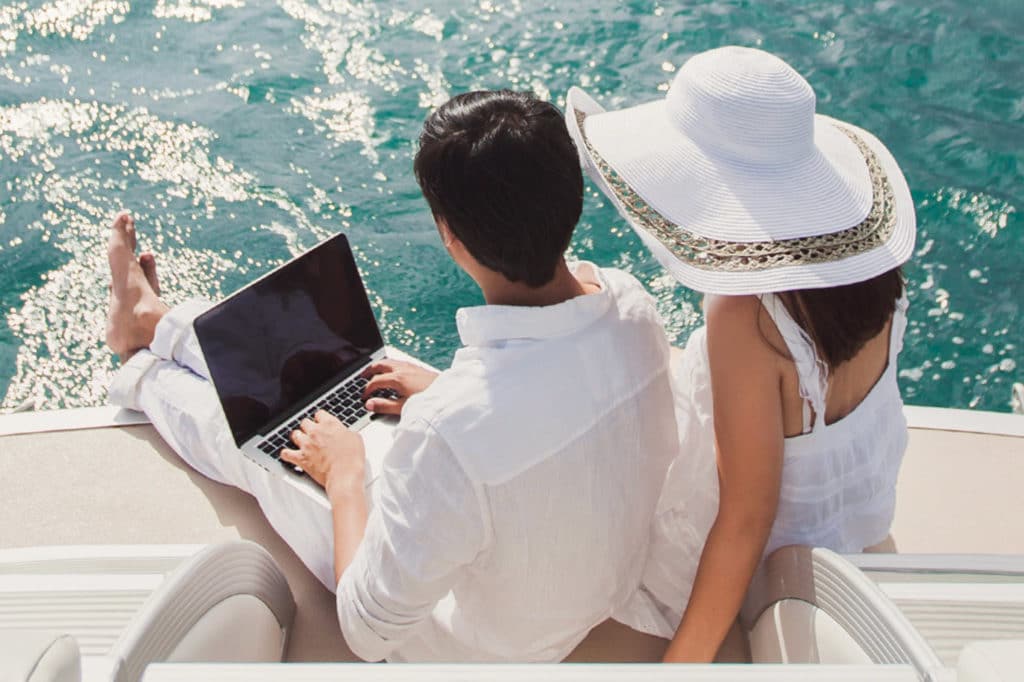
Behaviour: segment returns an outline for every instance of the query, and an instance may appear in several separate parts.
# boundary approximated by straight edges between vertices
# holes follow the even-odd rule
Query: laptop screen
[[[195,331],[233,436],[239,447],[254,435],[273,427],[367,362],[370,356],[384,345],[351,251],[344,234],[324,242],[211,308],[194,321]]]

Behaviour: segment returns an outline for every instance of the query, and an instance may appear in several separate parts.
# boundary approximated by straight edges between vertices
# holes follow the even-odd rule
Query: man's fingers
[[[296,430],[291,433],[291,439],[300,450],[309,439],[309,436],[305,432],[301,430]],[[305,429],[305,422],[309,420],[304,420],[303,427]]]
[[[377,375],[370,379],[363,391],[362,396],[364,400],[368,399],[372,394],[380,390],[390,389],[400,393],[401,383],[395,374],[389,373]]]
[[[364,370],[361,376],[365,378],[368,378],[379,374],[393,372],[395,368],[394,360],[384,359],[375,362]]]
[[[300,421],[299,427],[302,432],[308,432],[309,428],[314,425],[313,419],[305,418]]]
[[[336,416],[324,410],[318,410],[314,417],[314,419],[318,425],[324,425],[333,422],[341,423],[340,419]]]
[[[368,411],[378,414],[391,415],[400,415],[405,400],[397,400],[382,398],[372,398],[365,404]]]
[[[287,448],[282,448],[280,455],[281,459],[293,464],[299,465],[299,461],[302,457],[301,451]]]

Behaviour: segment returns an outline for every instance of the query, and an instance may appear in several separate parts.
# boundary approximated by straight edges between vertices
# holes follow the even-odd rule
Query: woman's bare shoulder
[[[718,317],[726,316],[731,317],[745,316],[757,311],[761,305],[759,297],[754,295],[727,296],[722,295],[707,295],[704,301],[705,314],[709,319],[713,316]]]
[[[708,329],[709,346],[713,344],[717,346],[719,351],[731,354],[744,354],[751,353],[760,358],[779,359],[778,347],[785,347],[780,335],[758,296],[746,295],[744,296],[718,296],[708,297],[705,302],[705,317]]]
[[[758,336],[759,317],[761,317],[763,310],[760,300],[757,296],[749,295],[742,296],[709,296],[705,301],[705,317],[710,333],[715,329],[721,331],[727,329],[729,334],[737,334]]]

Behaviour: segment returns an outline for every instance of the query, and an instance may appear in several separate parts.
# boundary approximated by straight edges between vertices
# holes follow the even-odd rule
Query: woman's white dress
[[[812,416],[826,414],[827,370],[806,333],[794,322],[777,296],[763,295],[762,302],[784,338],[797,370],[801,395],[805,401],[803,434],[784,439],[783,467],[778,508],[765,550],[765,555],[784,545],[797,544],[829,548],[843,553],[858,552],[887,538],[893,517],[897,474],[907,443],[907,426],[897,382],[897,357],[902,348],[907,306],[906,298],[898,300],[891,324],[888,367],[862,402],[846,417],[830,425]],[[705,327],[696,330],[673,365],[681,453],[668,472],[652,533],[650,558],[643,577],[645,591],[616,618],[636,629],[664,637],[672,637],[688,601],[704,542],[718,512],[718,490],[711,389]]]

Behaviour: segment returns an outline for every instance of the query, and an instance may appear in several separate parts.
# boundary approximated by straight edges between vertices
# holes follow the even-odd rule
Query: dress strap
[[[773,294],[763,294],[760,300],[782,336],[793,359],[797,370],[800,394],[804,401],[804,416],[803,433],[824,428],[825,423],[826,399],[828,384],[828,368],[818,355],[813,342],[809,336],[793,319],[780,299]]]

